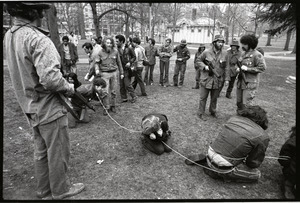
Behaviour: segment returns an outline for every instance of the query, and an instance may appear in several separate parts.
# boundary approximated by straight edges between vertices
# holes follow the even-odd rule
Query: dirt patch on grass
[[[69,130],[71,141],[71,154],[69,174],[72,182],[82,182],[86,184],[86,190],[78,195],[69,199],[278,199],[283,198],[280,188],[281,180],[281,167],[276,160],[266,159],[261,166],[262,177],[257,184],[245,184],[227,183],[209,178],[200,167],[184,165],[184,159],[173,152],[157,156],[146,150],[141,144],[139,133],[131,133],[118,127],[115,123],[106,116],[102,116],[102,107],[97,105],[95,114],[90,110],[92,121],[87,124],[80,124],[74,129]],[[148,97],[139,97],[137,103],[118,104],[117,113],[111,116],[125,127],[140,131],[140,123],[143,116],[151,112],[159,112],[168,115],[170,128],[172,132],[173,148],[184,155],[188,155],[206,151],[209,143],[213,141],[218,134],[219,130],[229,117],[235,114],[235,88],[233,92],[233,99],[224,98],[224,89],[218,101],[218,112],[222,118],[216,119],[209,117],[208,121],[202,122],[196,116],[199,99],[199,91],[190,88],[195,85],[193,61],[189,59],[184,86],[180,89],[175,87],[164,88],[158,85],[159,69],[157,63],[154,73],[154,85],[145,87]],[[4,70],[4,115],[3,154],[3,198],[7,200],[24,200],[35,199],[35,184],[33,160],[33,143],[31,131],[16,100],[6,68]],[[265,73],[261,75],[261,82],[255,102],[264,108],[268,113],[270,125],[267,132],[271,139],[267,152],[267,156],[277,156],[281,146],[288,137],[290,128],[295,124],[295,91],[286,85],[284,76],[295,75],[295,63],[287,61],[274,61],[267,60],[268,67]],[[79,80],[83,81],[87,65],[78,66]],[[171,62],[170,80],[172,81],[174,62]],[[97,160],[104,160],[101,164],[97,164]],[[136,93],[140,94],[139,86]]]

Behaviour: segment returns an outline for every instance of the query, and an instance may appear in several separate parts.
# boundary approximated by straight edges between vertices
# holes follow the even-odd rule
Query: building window
[[[199,32],[203,31],[199,28],[198,31]]]
[[[191,32],[194,32],[194,29],[191,29]]]

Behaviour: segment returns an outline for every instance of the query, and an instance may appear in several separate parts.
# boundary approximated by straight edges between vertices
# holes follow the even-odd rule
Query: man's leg
[[[127,73],[124,73],[124,78],[119,80],[120,82],[120,94],[122,101],[127,101],[127,95],[126,84],[125,80],[128,80],[125,78],[129,76],[125,74]]]
[[[150,66],[145,66],[144,80],[144,83],[147,85],[149,85],[149,81],[148,74]]]
[[[186,63],[184,63],[180,65],[180,80],[179,85],[182,86],[184,82],[185,73],[186,69]]]
[[[35,155],[36,163],[38,163],[39,167],[37,167],[37,172],[45,178],[43,180],[46,182],[41,184],[44,186],[50,184],[51,191],[53,196],[58,196],[69,191],[70,183],[67,175],[70,153],[70,146],[69,135],[67,129],[68,120],[66,115],[62,117],[55,120],[50,123],[43,125],[38,126],[38,131],[41,137],[35,133],[36,145],[39,152],[40,152],[40,149],[46,150],[47,156],[46,158],[44,153],[36,153]],[[41,160],[45,165],[48,157],[49,181],[46,181],[46,173],[42,172],[42,170],[47,171],[46,166],[41,167]]]
[[[207,89],[201,85],[200,86],[200,98],[198,111],[198,115],[203,115],[205,111],[206,102],[208,97],[209,91],[209,89]]]
[[[231,93],[233,89],[235,81],[235,77],[236,79],[235,75],[234,77],[230,77],[232,78],[230,79],[228,87],[226,92],[226,96],[227,98],[231,98]]]
[[[142,140],[142,144],[149,150],[154,153],[158,155],[161,155],[164,151],[165,150],[163,144],[160,142],[155,141],[151,140],[148,136],[144,136],[144,138]]]
[[[126,91],[127,89],[126,93],[128,90],[128,92],[132,98],[135,98],[136,96],[134,89],[132,86],[131,82],[131,78],[129,77],[129,73],[126,71],[125,70],[123,81],[124,87]],[[126,95],[126,100],[127,98],[127,93]]]
[[[169,86],[169,71],[170,61],[169,60],[165,62],[164,61],[165,65],[164,68],[165,66],[165,71],[164,82],[166,86]]]
[[[107,84],[105,88],[101,89],[103,90],[103,104],[105,109],[104,108],[103,114],[105,115],[107,114],[105,110],[106,109],[108,111],[110,108],[110,99],[109,95],[110,83],[110,74],[105,72],[102,72],[102,77],[103,79],[106,83]]]
[[[212,94],[210,95],[211,97],[209,110],[211,114],[211,115],[215,116],[216,115],[217,101],[219,94],[219,89],[211,89],[210,93]]]
[[[199,67],[195,67],[195,79],[196,83],[195,87],[192,88],[195,89],[199,89],[200,85],[199,87],[200,77],[200,68]]]
[[[146,95],[145,86],[142,79],[142,75],[143,67],[137,67],[137,75],[136,80],[137,78],[137,83],[139,84],[141,91],[142,95]]]
[[[176,86],[178,85],[178,81],[179,69],[180,68],[178,63],[175,63],[175,66],[173,80],[173,85]]]
[[[160,75],[159,84],[163,86],[164,81],[163,78],[164,80],[163,76],[164,76],[165,62],[161,60],[160,61]]]
[[[243,92],[244,90],[242,89],[237,87],[236,92],[236,98],[237,110],[240,110],[244,108],[243,99]]]
[[[258,180],[261,176],[261,172],[256,168],[250,168],[245,165],[246,164],[241,164],[237,166],[236,166],[233,171],[227,174],[221,174],[225,181],[230,182],[230,181],[237,182],[249,183],[253,182],[257,182]]]
[[[110,95],[111,99],[111,109],[114,113],[115,112],[116,100],[116,91],[117,79],[118,75],[117,71],[115,71],[108,74],[112,75],[110,77],[110,91],[111,97]]]
[[[247,87],[243,92],[243,101],[245,106],[253,105],[253,101],[256,95],[257,89],[257,84],[255,83],[249,83],[248,82]]]
[[[153,84],[154,80],[153,82],[153,73],[155,65],[151,65],[150,68],[150,76],[149,81],[150,85]]]

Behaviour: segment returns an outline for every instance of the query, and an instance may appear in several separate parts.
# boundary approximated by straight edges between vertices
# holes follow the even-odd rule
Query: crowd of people
[[[183,87],[187,62],[191,56],[185,39],[181,40],[180,44],[172,48],[170,39],[166,39],[163,45],[156,47],[154,39],[149,38],[147,47],[141,46],[141,40],[137,37],[125,39],[124,35],[118,35],[114,37],[98,38],[94,37],[90,42],[85,42],[82,47],[89,58],[89,67],[84,77],[88,84],[83,84],[78,80],[76,63],[78,60],[77,45],[71,42],[67,35],[62,38],[63,43],[57,49],[47,35],[40,28],[45,9],[49,9],[50,5],[46,3],[14,2],[7,4],[7,11],[16,18],[13,27],[5,34],[4,43],[11,80],[17,96],[18,101],[33,131],[34,141],[34,157],[37,186],[36,196],[42,199],[61,199],[75,195],[83,191],[86,186],[82,183],[71,184],[67,174],[70,155],[70,140],[67,127],[76,127],[77,122],[89,122],[89,117],[87,109],[89,100],[97,100],[103,104],[103,115],[116,111],[116,100],[118,80],[122,102],[128,102],[128,93],[133,104],[138,98],[135,90],[138,84],[141,90],[141,96],[147,96],[145,85],[154,85],[153,72],[158,56],[160,70],[159,85],[166,87],[170,86]],[[230,50],[223,50],[225,40],[222,35],[215,35],[211,47],[207,48],[201,43],[194,59],[196,85],[192,89],[199,89],[200,96],[198,114],[199,122],[207,120],[205,113],[206,103],[209,93],[211,98],[209,109],[210,115],[218,119],[217,108],[217,100],[223,87],[227,85],[226,97],[230,99],[235,80],[237,80],[236,101],[237,115],[232,116],[224,125],[216,140],[210,144],[206,153],[191,156],[185,162],[190,165],[196,163],[205,166],[204,172],[213,178],[226,181],[249,182],[256,182],[262,174],[258,169],[264,159],[270,138],[265,131],[268,127],[268,120],[266,111],[253,103],[258,88],[260,73],[265,71],[266,65],[262,51],[257,49],[258,40],[255,35],[247,34],[240,38],[240,43],[236,40],[231,41]],[[168,123],[168,118],[165,114],[151,113],[142,118],[142,144],[148,149],[158,155],[171,151],[172,138]],[[285,178],[285,197],[292,198],[295,193],[296,184],[294,180],[296,159],[295,150],[295,128],[293,128],[291,138],[285,143],[280,152],[281,156],[288,157],[286,162],[280,160]],[[169,84],[170,57],[176,52],[173,83]],[[70,98],[71,108],[66,105]],[[71,109],[72,114],[67,114],[67,110]]]

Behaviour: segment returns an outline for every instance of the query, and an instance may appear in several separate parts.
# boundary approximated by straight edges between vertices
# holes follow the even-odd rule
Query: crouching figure
[[[142,138],[142,143],[147,149],[156,154],[159,155],[163,154],[165,152],[171,152],[172,150],[168,147],[164,144],[167,144],[169,147],[171,143],[170,140],[171,132],[169,129],[168,123],[168,119],[166,115],[156,113],[158,114],[149,114],[145,116],[142,120],[141,127],[142,125],[142,134],[144,138],[143,140]]]
[[[221,131],[216,139],[209,147],[206,155],[202,154],[193,155],[187,158],[208,168],[202,168],[206,174],[215,179],[222,179],[226,182],[256,182],[261,177],[261,173],[258,168],[265,158],[265,152],[268,146],[269,138],[265,131],[268,127],[268,121],[265,110],[258,106],[249,106],[241,110],[238,110],[238,115],[230,118],[224,125]],[[189,165],[194,164],[187,159],[185,163]]]

